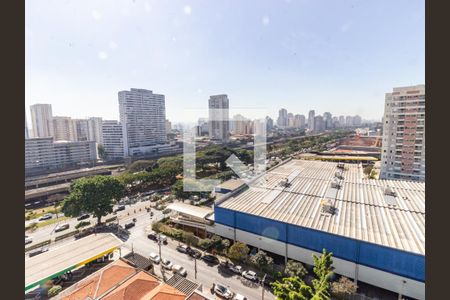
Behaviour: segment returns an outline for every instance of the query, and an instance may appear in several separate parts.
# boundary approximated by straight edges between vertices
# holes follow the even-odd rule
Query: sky
[[[26,0],[25,42],[26,46],[25,93],[26,114],[29,120],[29,105],[40,103],[52,103],[53,115],[77,117],[97,116],[106,119],[119,119],[118,91],[134,88],[144,88],[165,96],[166,116],[172,123],[192,121],[194,115],[190,112],[207,108],[209,95],[227,94],[232,109],[263,110],[276,120],[279,108],[286,108],[289,112],[307,115],[311,108],[318,114],[328,111],[335,115],[360,115],[366,119],[381,120],[384,107],[384,95],[395,87],[425,83],[425,30],[424,1],[408,0],[353,1],[349,0],[281,0],[273,1],[203,0],[191,1],[165,0],[151,1],[147,0],[109,1],[87,0]]]

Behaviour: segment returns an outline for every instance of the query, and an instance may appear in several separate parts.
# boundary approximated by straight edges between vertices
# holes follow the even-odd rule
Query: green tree
[[[193,246],[191,245],[197,246],[199,240],[192,232],[188,232],[184,231],[183,230],[182,237],[187,246]]]
[[[353,281],[346,277],[342,276],[339,280],[332,283],[331,286],[331,291],[333,295],[337,298],[342,299],[344,299],[349,295],[355,294],[357,291],[357,284]]]
[[[332,257],[332,252],[327,253],[325,248],[323,250],[322,255],[319,257],[314,254],[313,255],[314,266],[313,270],[318,279],[325,279],[329,282],[333,274],[333,270],[334,268],[332,266],[333,262]]]
[[[286,265],[285,268],[284,272],[291,277],[297,276],[296,277],[302,278],[308,273],[306,269],[302,263],[293,260],[289,260]]]
[[[201,239],[198,244],[199,247],[205,250],[209,250],[213,244],[213,241],[211,239],[205,238],[207,239]]]
[[[263,270],[270,269],[272,266],[273,268],[273,258],[267,255],[267,253],[261,250],[259,250],[256,254],[251,257],[250,260],[253,264],[261,270]]]
[[[105,150],[104,146],[102,144],[98,144],[97,149],[99,157],[104,160],[107,159],[107,155],[108,156],[106,151]]]
[[[236,242],[229,248],[228,253],[228,255],[230,259],[240,262],[242,262],[246,260],[248,256],[249,251],[250,251],[249,247],[245,244],[240,242]]]
[[[128,171],[132,173],[144,171],[151,171],[154,166],[155,166],[155,162],[151,160],[137,160],[130,164],[127,168]]]
[[[62,211],[67,216],[75,217],[79,215],[83,212],[91,213],[97,217],[97,223],[101,224],[101,217],[105,216],[113,211],[114,202],[122,197],[124,193],[124,185],[115,177],[98,175],[100,176],[86,177],[75,180],[71,183],[68,195],[63,202]]]
[[[283,278],[281,282],[277,281],[271,284],[274,289],[274,293],[278,300],[310,300],[313,296],[313,289],[309,286],[302,280],[298,277],[287,277]]]

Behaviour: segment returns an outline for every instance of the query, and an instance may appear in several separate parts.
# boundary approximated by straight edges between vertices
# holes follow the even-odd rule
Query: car
[[[125,205],[119,205],[115,210],[115,212],[121,211],[125,210]]]
[[[44,248],[42,249],[38,249],[31,252],[29,252],[29,258],[33,257],[40,254],[48,251],[48,248]]]
[[[218,283],[214,283],[213,286],[213,292],[219,296],[226,299],[232,299],[233,297],[233,292],[228,288],[223,285]]]
[[[125,229],[129,229],[135,226],[135,223],[133,222],[128,222],[130,223],[126,223],[124,226]]]
[[[192,257],[197,259],[201,258],[202,255],[200,251],[190,248],[188,248],[188,250],[187,254]]]
[[[248,300],[246,297],[240,294],[236,294],[233,299],[234,300]]]
[[[147,236],[148,239],[152,240],[157,241],[158,239],[157,235],[154,233],[149,233]]]
[[[57,226],[56,227],[54,231],[57,232],[63,231],[69,229],[70,225],[68,224],[61,224]]]
[[[172,270],[173,264],[170,260],[164,259],[162,259],[161,262],[162,267],[168,270]]]
[[[187,253],[190,248],[185,245],[180,245],[176,247],[176,250],[179,252],[183,253]]]
[[[228,266],[229,269],[233,272],[240,275],[242,274],[243,270],[242,266],[238,265],[233,265],[235,264],[230,263]]]
[[[185,277],[187,276],[187,272],[185,268],[179,265],[173,265],[172,269],[173,273],[178,274]]]
[[[161,257],[157,254],[153,252],[152,251],[149,255],[149,259],[156,264],[159,264],[161,259],[159,258]]]
[[[167,244],[167,236],[162,234],[159,234],[158,237],[158,241],[162,242],[163,244]]]
[[[83,214],[78,217],[77,218],[78,221],[86,219],[87,219],[91,216],[88,214]]]
[[[33,239],[32,237],[25,235],[25,245],[31,243],[32,243]]]
[[[53,218],[53,214],[49,213],[48,213],[44,215],[39,218],[39,221],[43,221],[48,220]]]
[[[243,277],[252,281],[258,281],[257,274],[253,271],[250,270],[242,272],[242,275]]]
[[[209,254],[202,256],[202,260],[203,260],[208,263],[211,264],[217,264],[219,263],[219,259],[217,257],[210,254]]]

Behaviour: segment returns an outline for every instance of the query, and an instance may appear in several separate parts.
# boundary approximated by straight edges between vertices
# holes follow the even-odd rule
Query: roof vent
[[[334,215],[336,212],[336,207],[332,204],[330,200],[327,200],[323,199],[320,204],[321,206],[321,213],[323,214]]]
[[[342,180],[340,179],[344,179],[341,172],[335,172],[335,176],[336,178]]]
[[[385,195],[394,196],[392,197],[397,197],[397,194],[394,190],[393,191],[391,187],[386,187],[384,193]]]
[[[281,180],[279,184],[280,186],[285,187],[289,187],[290,185],[288,178],[284,178],[286,179]]]
[[[338,163],[337,166],[337,168],[342,169],[344,169],[344,163]]]
[[[338,180],[335,178],[330,182],[330,186],[333,188],[339,189],[340,188],[340,184]]]

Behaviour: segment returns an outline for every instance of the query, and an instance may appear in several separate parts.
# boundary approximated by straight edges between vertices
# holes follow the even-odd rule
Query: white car
[[[172,270],[173,264],[170,260],[164,259],[162,259],[161,262],[162,267],[168,270]]]
[[[229,264],[229,269],[233,272],[240,275],[242,274],[243,270],[242,266],[239,265]]]
[[[257,281],[258,280],[257,275],[254,271],[244,271],[242,274],[243,277],[250,280],[255,281]]]
[[[149,259],[156,264],[159,264],[160,260],[161,260],[159,255],[153,252],[152,251],[149,255]]]
[[[187,272],[185,268],[179,265],[173,265],[172,269],[173,273],[176,273],[182,276],[187,276]]]
[[[215,293],[220,296],[226,299],[232,299],[233,295],[233,292],[228,288],[223,285],[216,283],[214,283],[214,293]]]
[[[33,239],[32,237],[25,235],[25,245],[31,243],[32,243]]]
[[[240,294],[236,294],[233,299],[234,300],[248,300],[246,297]]]
[[[158,240],[162,242],[162,243],[166,243],[167,241],[167,236],[162,234],[159,234],[158,236]]]

